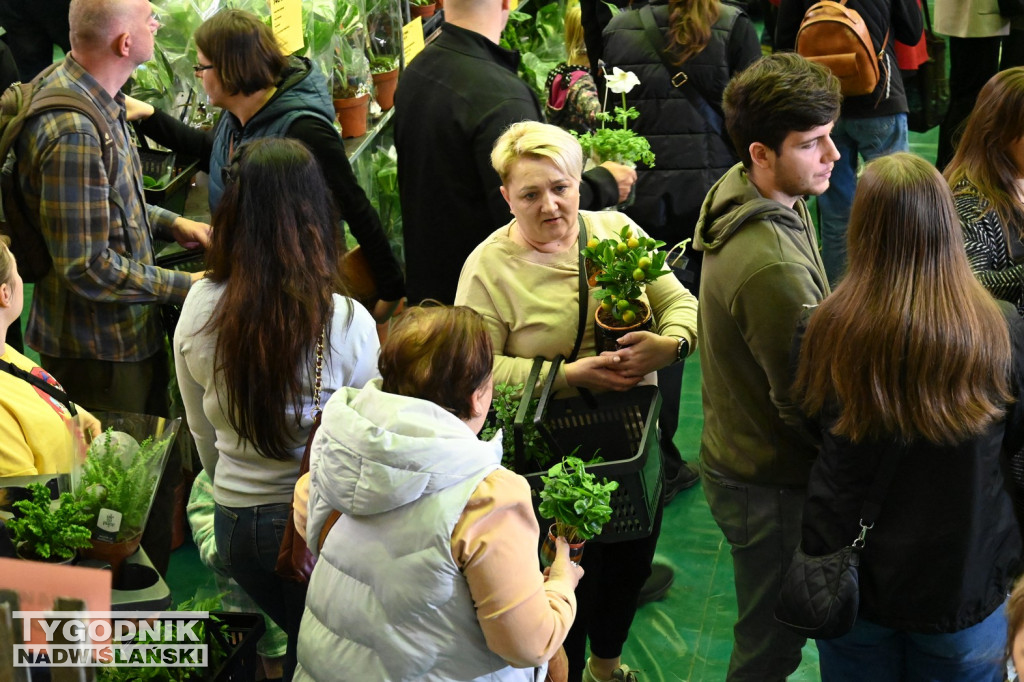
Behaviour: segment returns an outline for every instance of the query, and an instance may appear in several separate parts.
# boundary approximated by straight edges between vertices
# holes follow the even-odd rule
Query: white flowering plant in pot
[[[614,67],[611,75],[606,77],[606,89],[603,111],[596,115],[601,127],[593,131],[581,135],[574,133],[582,147],[585,155],[591,157],[598,164],[610,161],[632,166],[642,161],[647,167],[654,167],[655,156],[647,139],[630,129],[629,122],[639,117],[639,112],[633,107],[626,107],[626,96],[640,81],[634,73]],[[608,90],[622,96],[622,106],[616,106],[612,112],[607,111],[607,100]]]

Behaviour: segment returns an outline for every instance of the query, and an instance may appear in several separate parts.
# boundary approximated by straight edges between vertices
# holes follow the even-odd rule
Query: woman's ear
[[[511,211],[511,202],[509,196],[508,191],[504,185],[500,186],[500,191],[502,196],[508,204]]]
[[[473,393],[471,401],[472,415],[475,418],[485,416],[489,410],[491,405],[492,388],[489,380],[483,384]]]
[[[0,284],[0,307],[6,308],[10,307],[13,299],[13,288],[9,283],[5,282]]]

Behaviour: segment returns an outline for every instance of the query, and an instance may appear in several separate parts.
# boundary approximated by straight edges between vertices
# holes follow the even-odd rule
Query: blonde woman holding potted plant
[[[579,324],[582,224],[592,245],[620,236],[625,227],[636,241],[649,239],[641,228],[620,212],[579,212],[579,190],[583,161],[581,146],[570,134],[554,126],[533,122],[513,124],[496,142],[491,158],[514,219],[491,235],[473,251],[462,270],[456,300],[482,313],[495,348],[494,382],[510,385],[524,384],[537,355],[550,359],[560,354],[571,360],[560,366],[553,385],[559,392],[582,388],[600,391],[624,391],[642,382],[655,383],[655,371],[680,360],[692,349],[696,333],[696,299],[672,276],[649,282],[639,299],[652,309],[655,331],[632,331],[618,339],[618,350],[596,354],[592,325],[599,306],[584,278],[584,329]],[[659,501],[650,537],[611,544],[589,544],[582,562],[588,573],[578,587],[579,614],[566,643],[572,680],[634,679],[619,658],[637,607],[637,597],[649,574],[660,527],[662,505]],[[587,666],[584,649],[588,638],[592,655]],[[609,460],[615,453],[601,453]]]
[[[380,377],[361,390],[344,389],[329,400],[311,457],[307,537],[318,538],[331,508],[342,514],[328,533],[312,576],[300,635],[298,680],[475,680],[525,682],[543,680],[550,659],[557,654],[576,612],[575,588],[583,570],[569,561],[568,544],[561,538],[551,570],[542,575],[536,560],[538,529],[526,480],[501,466],[501,438],[477,439],[491,403],[492,347],[483,319],[466,307],[412,308],[401,315],[380,352]]]

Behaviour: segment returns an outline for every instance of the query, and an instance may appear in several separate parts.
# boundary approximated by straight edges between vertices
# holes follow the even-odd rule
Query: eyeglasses
[[[211,64],[205,65],[197,64],[192,66],[195,76],[202,72],[211,69],[215,67]]]

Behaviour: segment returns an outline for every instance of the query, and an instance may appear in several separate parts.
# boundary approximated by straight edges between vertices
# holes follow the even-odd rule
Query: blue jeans
[[[833,286],[843,277],[846,265],[846,232],[857,181],[857,174],[860,156],[866,161],[897,152],[909,150],[906,113],[861,119],[846,119],[841,117],[834,126],[831,137],[841,157],[834,165],[828,190],[817,199],[820,212],[820,228],[823,263],[830,282]]]
[[[284,665],[284,680],[290,680],[295,669],[298,632],[303,612],[307,585],[281,579],[274,571],[291,505],[287,502],[253,507],[225,507],[217,503],[214,522],[217,552],[227,572],[265,613],[287,633],[288,645]]]
[[[953,633],[928,635],[894,630],[859,619],[850,633],[840,638],[816,641],[820,657],[820,669],[823,682],[851,682],[863,680],[874,682],[1003,682],[1005,670],[1004,657],[1007,628],[1004,606],[1000,606],[983,621],[969,628]]]

